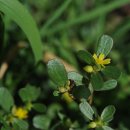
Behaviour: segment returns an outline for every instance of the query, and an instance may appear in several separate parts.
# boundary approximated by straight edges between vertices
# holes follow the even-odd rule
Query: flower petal
[[[98,59],[96,54],[94,52],[93,57],[96,61]]]
[[[102,52],[99,56],[99,60],[103,61],[102,60],[106,57],[105,56]]]
[[[109,64],[111,61],[111,59],[105,59],[104,61],[103,59],[103,64]]]

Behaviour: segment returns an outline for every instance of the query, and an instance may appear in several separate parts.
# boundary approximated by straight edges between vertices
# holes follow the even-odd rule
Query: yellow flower
[[[19,118],[20,119],[24,119],[28,118],[28,112],[25,108],[21,107],[16,108],[18,107],[13,107],[12,111],[12,115],[15,117]]]
[[[65,87],[61,87],[59,88],[59,92],[64,93],[70,91],[71,87],[70,89],[70,82],[69,79]]]
[[[105,64],[106,65],[110,63],[111,59],[107,58],[109,59],[105,59],[105,55],[101,53],[98,57],[95,53],[93,56],[93,57],[98,65],[101,65],[103,68]]]
[[[93,67],[88,65],[89,66],[86,66],[83,68],[86,72],[91,73],[94,71]]]
[[[59,92],[64,93],[68,91],[65,87],[60,87],[59,90]]]

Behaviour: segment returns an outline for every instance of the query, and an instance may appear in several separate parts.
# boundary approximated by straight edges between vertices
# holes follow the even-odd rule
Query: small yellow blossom
[[[17,118],[21,119],[25,119],[28,118],[28,112],[25,108],[21,107],[16,108],[18,107],[13,107],[12,111],[12,115]]]
[[[83,68],[86,72],[91,73],[94,71],[93,67],[88,65],[89,66],[86,66]]]
[[[73,100],[73,96],[69,93],[71,89],[70,83],[69,79],[65,87],[61,87],[59,88],[59,92],[62,93],[62,99],[66,101],[67,103],[71,103]]]
[[[59,92],[63,93],[69,91],[64,87],[60,87],[59,90]]]
[[[70,82],[69,79],[65,87],[61,87],[59,88],[59,92],[64,93],[70,91]]]
[[[93,57],[98,65],[101,65],[103,68],[105,64],[106,65],[110,63],[111,59],[107,58],[109,59],[105,59],[105,55],[101,53],[98,57],[95,53],[93,56]]]

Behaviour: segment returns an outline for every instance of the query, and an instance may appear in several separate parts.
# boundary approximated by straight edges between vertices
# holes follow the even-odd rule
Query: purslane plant
[[[41,103],[37,102],[37,100],[40,95],[40,89],[36,87],[29,85],[28,85],[25,87],[20,89],[19,92],[19,96],[23,103],[22,107],[21,105],[19,106],[15,104],[15,101],[9,90],[3,87],[0,87],[0,104],[1,108],[0,119],[0,126],[1,130],[28,130],[29,128],[29,124],[28,119],[29,121],[30,112],[33,111],[37,113],[38,114],[34,116],[32,120],[33,120],[33,124],[34,128],[39,128],[41,129],[45,126],[38,123],[40,119],[41,120],[46,119],[46,118],[45,114],[43,117],[43,113],[45,110],[45,105]],[[40,113],[40,117],[39,115]]]
[[[113,105],[109,105],[105,107],[101,114],[97,114],[96,107],[93,102],[95,98],[94,91],[100,92],[109,90],[114,89],[117,85],[117,80],[120,76],[121,72],[115,66],[111,66],[111,59],[107,57],[112,48],[113,44],[112,38],[104,34],[100,39],[97,45],[97,50],[92,54],[85,50],[82,50],[77,53],[78,57],[86,65],[81,68],[85,72],[82,74],[78,72],[67,72],[64,66],[60,60],[56,59],[50,60],[47,65],[49,75],[52,80],[57,86],[53,94],[62,98],[69,104],[73,102],[77,103],[81,112],[85,118],[85,122],[84,127],[80,129],[79,126],[75,125],[75,129],[77,127],[78,130],[86,130],[90,129],[103,130],[114,130],[109,126],[109,122],[113,119],[115,111],[115,107]],[[1,130],[11,130],[9,129],[18,130],[29,130],[29,118],[30,112],[36,112],[32,120],[33,127],[37,129],[42,129],[40,130],[46,129],[46,130],[50,128],[51,124],[52,117],[47,117],[49,116],[44,113],[45,105],[36,101],[40,95],[40,89],[33,86],[27,85],[27,86],[19,90],[19,96],[24,105],[20,106],[15,104],[15,100],[7,88],[0,87],[0,99],[1,97],[0,104],[1,108],[0,119]],[[62,117],[64,116],[59,113],[60,118],[64,118]]]
[[[96,114],[92,107],[93,100],[95,90],[96,91],[100,91],[100,92],[109,90],[114,89],[117,85],[117,80],[120,76],[121,72],[120,71],[117,67],[109,65],[111,64],[111,59],[107,57],[113,46],[113,41],[111,37],[107,35],[103,35],[98,42],[96,50],[93,54],[93,55],[89,52],[85,50],[82,50],[78,52],[78,56],[80,60],[81,60],[87,65],[83,67],[84,73],[85,74],[81,74],[77,72],[67,72],[63,64],[58,59],[54,59],[49,61],[47,66],[49,75],[52,80],[56,85],[57,87],[53,94],[55,95],[53,96],[60,96],[66,100],[70,103],[74,101],[78,103],[80,100],[79,107],[79,108],[82,113],[85,117],[86,120],[87,118],[88,125],[86,125],[86,130],[88,129],[105,130],[113,130],[111,129],[113,128],[109,127],[109,123],[113,118],[115,111],[115,106],[111,105],[106,106],[100,116]]]

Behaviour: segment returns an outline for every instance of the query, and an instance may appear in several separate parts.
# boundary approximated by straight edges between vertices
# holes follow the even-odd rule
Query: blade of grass
[[[117,27],[116,31],[112,33],[114,34],[113,35],[114,39],[119,39],[117,40],[121,39],[122,39],[122,38],[130,29],[130,19],[129,19]]]
[[[36,61],[40,60],[42,57],[42,45],[38,29],[37,28],[36,24],[32,17],[23,5],[17,0],[0,0],[0,11],[1,11],[11,19],[17,23],[21,28],[24,32],[26,35],[28,39],[31,44],[32,49],[35,57]]]
[[[52,28],[47,31],[46,30],[46,35],[54,34],[55,33],[60,31],[64,29],[66,29],[75,25],[87,22],[92,20],[96,18],[102,16],[100,15],[104,15],[110,12],[115,9],[120,7],[126,4],[130,3],[130,0],[117,0],[119,1],[114,1],[113,3],[113,1],[108,4],[103,5],[99,7],[98,7],[95,9],[89,12],[87,12],[80,16],[74,19],[66,21],[67,22],[62,22]]]
[[[4,33],[5,29],[4,22],[0,13],[0,31],[1,29],[0,34],[0,44],[1,42],[0,47],[0,54],[1,56],[2,52],[4,44],[3,45],[4,39]]]
[[[41,29],[40,32],[42,36],[45,34],[46,30],[55,20],[59,18],[66,9],[68,6],[72,1],[73,0],[64,0],[64,3],[54,12],[50,18],[44,25]]]

